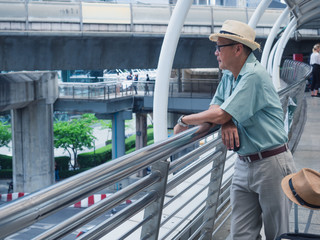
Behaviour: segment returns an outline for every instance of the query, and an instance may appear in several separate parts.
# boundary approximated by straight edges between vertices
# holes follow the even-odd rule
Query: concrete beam
[[[131,96],[127,96],[129,97],[124,97],[116,99],[105,100],[93,99],[92,100],[86,99],[66,99],[60,98],[55,102],[54,107],[54,111],[65,111],[70,113],[74,113],[76,114],[80,112],[83,113],[91,113],[102,114],[103,117],[106,114],[111,114],[122,111],[131,110],[133,107],[134,98]]]
[[[34,87],[34,83],[30,76],[25,75],[11,74],[0,74],[0,111],[4,111],[12,109],[21,108],[27,106],[30,102],[34,101],[34,94],[35,96]]]
[[[33,102],[44,98],[47,104],[51,104],[55,102],[58,96],[57,73],[53,72],[16,72],[12,73],[0,74],[0,111],[6,111],[6,110],[22,108]]]
[[[6,71],[33,70],[74,70],[79,69],[94,70],[124,68],[129,69],[142,68],[156,68],[158,63],[161,45],[163,40],[163,36],[137,36],[135,35],[123,36],[117,36],[28,36],[0,36],[0,50],[2,57],[0,60],[0,69]],[[178,45],[173,64],[173,68],[218,68],[216,57],[214,55],[214,45],[208,38],[208,36],[192,37],[185,36],[179,39]],[[265,40],[258,40],[259,43]]]

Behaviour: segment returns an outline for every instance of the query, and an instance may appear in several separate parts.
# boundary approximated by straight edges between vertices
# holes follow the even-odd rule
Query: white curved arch
[[[274,85],[277,90],[280,88],[280,65],[283,52],[286,45],[289,39],[293,32],[296,28],[297,24],[297,19],[295,18],[293,18],[287,27],[279,41],[279,44],[276,50],[275,56],[273,64],[272,78],[273,82]]]
[[[267,67],[268,58],[270,55],[270,51],[274,40],[277,35],[277,33],[280,28],[280,26],[285,19],[289,14],[289,8],[287,7],[278,18],[276,22],[272,28],[264,46],[264,47],[261,59],[261,64],[265,67]]]
[[[160,53],[155,84],[154,96],[153,111],[154,135],[154,141],[158,142],[167,138],[168,137],[167,130],[167,119],[168,103],[169,81],[171,71],[176,50],[181,30],[183,26],[185,19],[193,1],[194,0],[179,0],[176,5],[174,9],[173,13],[170,19],[166,33],[163,42]]]
[[[181,30],[188,12],[192,4],[193,0],[184,0],[186,1],[179,0],[176,5],[173,12],[169,22],[160,53],[155,85],[153,111],[154,133],[154,138],[155,142],[163,140],[167,138],[167,119],[168,101],[169,79],[175,53]],[[250,20],[248,24],[252,27],[255,28],[262,15],[265,10],[270,4],[271,0],[262,0],[255,11]]]
[[[248,25],[254,29],[256,28],[257,24],[259,21],[261,17],[270,4],[272,0],[265,0],[261,1],[251,17],[249,21]]]
[[[270,76],[272,76],[272,69],[274,60],[274,56],[280,40],[277,40],[272,49],[269,55],[268,59],[267,70]]]

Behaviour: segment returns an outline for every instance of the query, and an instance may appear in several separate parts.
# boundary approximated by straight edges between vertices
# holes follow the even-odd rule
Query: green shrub
[[[69,170],[69,165],[70,157],[66,156],[59,156],[61,157],[56,157],[54,158],[56,163],[58,164],[59,168],[60,171],[67,170]]]
[[[99,165],[111,160],[112,158],[112,143],[110,142],[111,143],[101,148],[99,148],[94,151],[79,154],[78,157],[78,161],[80,168],[80,169],[87,168],[91,168]],[[135,147],[136,135],[133,135],[125,139],[125,148],[126,154],[135,151]],[[147,135],[148,145],[152,143],[153,141],[153,129],[148,129],[147,131]]]
[[[108,145],[103,147],[95,150],[95,151],[84,153],[79,154],[78,157],[78,161],[80,168],[81,169],[85,168],[89,168],[97,166],[106,162],[112,159],[112,145],[110,144]]]
[[[147,129],[147,140],[149,143],[150,140],[154,140],[153,132],[153,128],[149,128],[151,129]]]
[[[12,169],[1,169],[0,172],[0,179],[12,179],[13,177]]]
[[[135,148],[136,135],[131,135],[131,136],[125,139],[125,150],[126,152],[132,149],[136,149]]]
[[[12,156],[9,156],[0,154],[0,165],[1,169],[12,169]]]
[[[66,178],[74,175],[84,171],[88,169],[99,165],[111,160],[112,158],[112,143],[111,143],[101,148],[99,148],[94,151],[78,154],[78,162],[81,169],[69,171],[69,165],[70,157],[66,156],[55,157],[55,160],[59,166],[59,174],[60,178]],[[0,172],[0,178],[12,178],[12,156],[0,155],[0,165],[2,169]],[[135,151],[135,147],[136,135],[133,135],[125,139],[125,148],[126,154]],[[147,131],[147,141],[148,141],[147,145],[153,144],[153,128],[148,128]]]

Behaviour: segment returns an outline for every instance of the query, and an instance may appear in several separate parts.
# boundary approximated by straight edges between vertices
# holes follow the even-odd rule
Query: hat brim
[[[243,44],[247,46],[253,50],[260,49],[260,44],[256,43],[258,42],[251,41],[247,39],[245,39],[235,35],[222,33],[214,33],[209,36],[209,39],[214,42],[216,42],[217,41],[219,37],[224,38],[226,38]]]
[[[301,205],[293,194],[291,190],[289,184],[289,180],[297,173],[292,173],[294,174],[290,174],[284,177],[281,182],[281,186],[283,190],[283,191],[290,200],[298,205],[299,205],[303,207],[315,210],[319,210],[318,209],[309,207],[305,205]]]

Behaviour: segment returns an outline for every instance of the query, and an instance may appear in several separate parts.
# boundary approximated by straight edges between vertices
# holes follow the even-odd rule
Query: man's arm
[[[221,109],[219,105],[211,105],[208,110],[195,114],[185,116],[181,119],[184,124],[191,125],[200,125],[204,123],[210,123],[214,125],[218,125],[218,124],[222,125],[221,132],[223,142],[225,146],[229,149],[234,149],[234,142],[237,147],[240,147],[240,143],[237,128],[234,124],[232,120],[232,116],[223,110]],[[184,131],[188,129],[188,127],[184,127],[178,124],[174,128],[174,134]]]
[[[203,123],[208,122],[216,125],[219,124],[221,125],[227,122],[232,119],[232,116],[225,111],[220,108],[220,106],[216,105],[211,105],[208,110],[198,113],[185,116],[184,116],[182,120],[184,124],[191,125],[199,125]]]
[[[228,121],[232,118],[232,116],[223,110],[221,109],[219,105],[211,105],[208,110],[198,113],[185,116],[181,119],[184,124],[189,125],[200,125],[204,123],[211,123],[213,126],[218,124],[222,124]],[[185,127],[178,124],[174,127],[174,134],[184,131],[188,129],[188,126]]]

